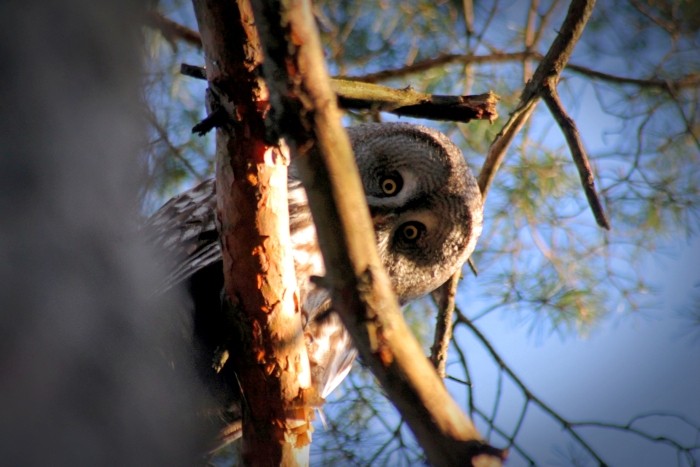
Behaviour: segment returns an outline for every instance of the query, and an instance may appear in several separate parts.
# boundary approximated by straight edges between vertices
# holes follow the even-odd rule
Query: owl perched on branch
[[[390,277],[393,288],[401,304],[425,295],[438,287],[460,268],[472,252],[482,229],[483,209],[479,188],[459,149],[442,133],[422,126],[405,123],[375,123],[356,126],[348,129],[372,219],[380,258]],[[169,259],[167,279],[162,290],[184,281],[192,302],[195,346],[200,369],[206,379],[217,380],[216,353],[226,341],[226,325],[222,310],[223,269],[216,220],[216,197],[214,180],[209,180],[169,201],[150,218],[148,226],[155,244],[166,251]],[[333,308],[328,292],[310,281],[310,276],[323,276],[325,270],[305,192],[292,166],[289,171],[288,194],[291,238],[297,283],[304,317],[304,330],[312,374],[312,385],[324,399],[348,374],[356,355],[350,336]],[[226,410],[230,421],[241,415],[239,409],[228,406]],[[241,434],[233,429],[226,435],[229,441]]]

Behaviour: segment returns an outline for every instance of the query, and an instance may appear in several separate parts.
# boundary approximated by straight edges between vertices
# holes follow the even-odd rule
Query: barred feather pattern
[[[323,399],[342,381],[349,371],[356,356],[350,336],[337,315],[331,312],[331,302],[327,292],[311,283],[309,279],[312,275],[322,276],[325,270],[305,192],[298,180],[290,179],[288,186],[288,197],[292,251],[299,294],[306,323],[305,335],[312,372],[313,384]],[[211,179],[171,199],[150,218],[147,224],[147,231],[152,233],[151,241],[166,252],[168,275],[159,288],[159,292],[165,292],[174,285],[188,279],[197,272],[222,260],[216,220],[216,195],[215,180]]]

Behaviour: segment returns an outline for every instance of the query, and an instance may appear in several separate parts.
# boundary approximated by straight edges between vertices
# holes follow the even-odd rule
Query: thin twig
[[[150,9],[145,15],[146,25],[161,32],[168,42],[173,44],[179,39],[202,50],[202,41],[199,32],[193,30],[167,18],[158,12]]]
[[[466,65],[474,65],[490,63],[503,63],[516,61],[533,60],[540,61],[544,59],[543,55],[535,51],[505,52],[496,52],[484,55],[464,54],[444,54],[435,58],[423,60],[398,69],[392,69],[365,75],[352,77],[340,76],[335,78],[368,83],[374,83],[424,72],[434,68],[455,63],[460,63]],[[565,68],[585,76],[616,84],[631,85],[646,89],[653,88],[665,90],[670,88],[680,89],[700,86],[700,73],[692,73],[674,80],[652,78],[644,79],[625,77],[602,72],[579,65],[567,63]],[[159,12],[151,11],[147,15],[154,20],[148,20],[145,25],[161,30],[160,24],[176,25],[171,30],[174,37],[201,48],[201,38],[198,32],[165,18]],[[553,11],[557,2],[553,2],[552,6],[543,16],[541,27]],[[542,28],[536,32],[533,44],[537,44]]]
[[[528,11],[524,35],[524,42],[526,51],[529,52],[533,51],[534,39],[535,16],[537,16],[539,5],[539,0],[531,0],[530,7]],[[527,82],[531,75],[530,62],[527,60],[523,60],[523,83]]]
[[[534,51],[539,43],[543,35],[552,16],[559,4],[561,0],[553,0],[546,12],[540,17],[540,23],[535,34],[533,38],[532,45],[532,50]],[[569,66],[567,63],[567,67]]]
[[[449,344],[452,336],[452,322],[455,305],[455,298],[460,276],[458,271],[434,293],[438,295],[438,312],[433,345],[431,351],[431,360],[436,369],[439,376],[444,379],[446,374],[445,369]]]
[[[182,154],[182,150],[174,145],[170,140],[167,130],[160,124],[155,116],[150,109],[146,109],[146,118],[156,131],[168,148],[173,156],[181,162],[190,173],[194,176],[197,181],[203,181],[202,175],[198,173],[187,158]]]
[[[459,308],[455,308],[457,322],[467,326],[477,338],[484,346],[499,367],[506,372],[513,382],[519,387],[526,399],[531,401],[556,420],[601,466],[606,465],[593,449],[583,438],[571,428],[571,422],[565,419],[542,401],[529,390],[522,381],[503,360],[493,347],[490,342],[473,323],[472,321],[463,314]]]
[[[577,167],[583,188],[592,211],[599,226],[609,230],[611,227],[595,188],[595,182],[592,170],[589,162],[580,136],[574,121],[569,117],[564,109],[557,92],[556,86],[544,86],[540,92],[551,113],[561,129],[566,138],[573,159]]]
[[[342,76],[338,78],[362,82],[375,83],[425,72],[431,69],[452,64],[474,65],[492,63],[521,62],[525,60],[543,61],[544,56],[537,52],[501,52],[497,51],[490,54],[483,55],[463,54],[444,54],[434,58],[416,62],[412,65],[359,76]],[[674,80],[667,80],[655,78],[640,79],[615,75],[599,71],[583,66],[575,64],[567,64],[565,68],[580,75],[615,84],[626,85],[632,85],[647,89],[660,89],[664,90],[671,86],[677,89],[700,87],[700,73],[691,73]]]

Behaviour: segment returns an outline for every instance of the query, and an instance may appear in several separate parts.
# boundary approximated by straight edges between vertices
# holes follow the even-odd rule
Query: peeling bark
[[[262,54],[249,2],[193,0],[205,53],[210,111],[217,107],[226,110],[227,122],[217,129],[216,143],[217,177],[217,212],[220,226],[226,293],[231,321],[237,329],[226,350],[235,357],[227,360],[222,371],[234,371],[242,387],[244,460],[247,465],[306,465],[312,428],[310,424],[313,410],[307,402],[314,397],[310,389],[310,370],[302,333],[302,323],[291,249],[287,200],[287,174],[288,156],[284,150],[266,142],[264,117],[269,107],[267,87],[256,71],[262,61]]]

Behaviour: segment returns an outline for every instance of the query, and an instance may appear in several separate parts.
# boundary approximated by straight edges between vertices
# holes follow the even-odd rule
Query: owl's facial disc
[[[402,304],[422,296],[438,287],[460,268],[472,251],[481,230],[483,208],[477,183],[466,164],[462,152],[442,133],[422,126],[405,123],[363,124],[349,129],[369,208],[372,216],[380,258],[390,276],[394,290]]]

